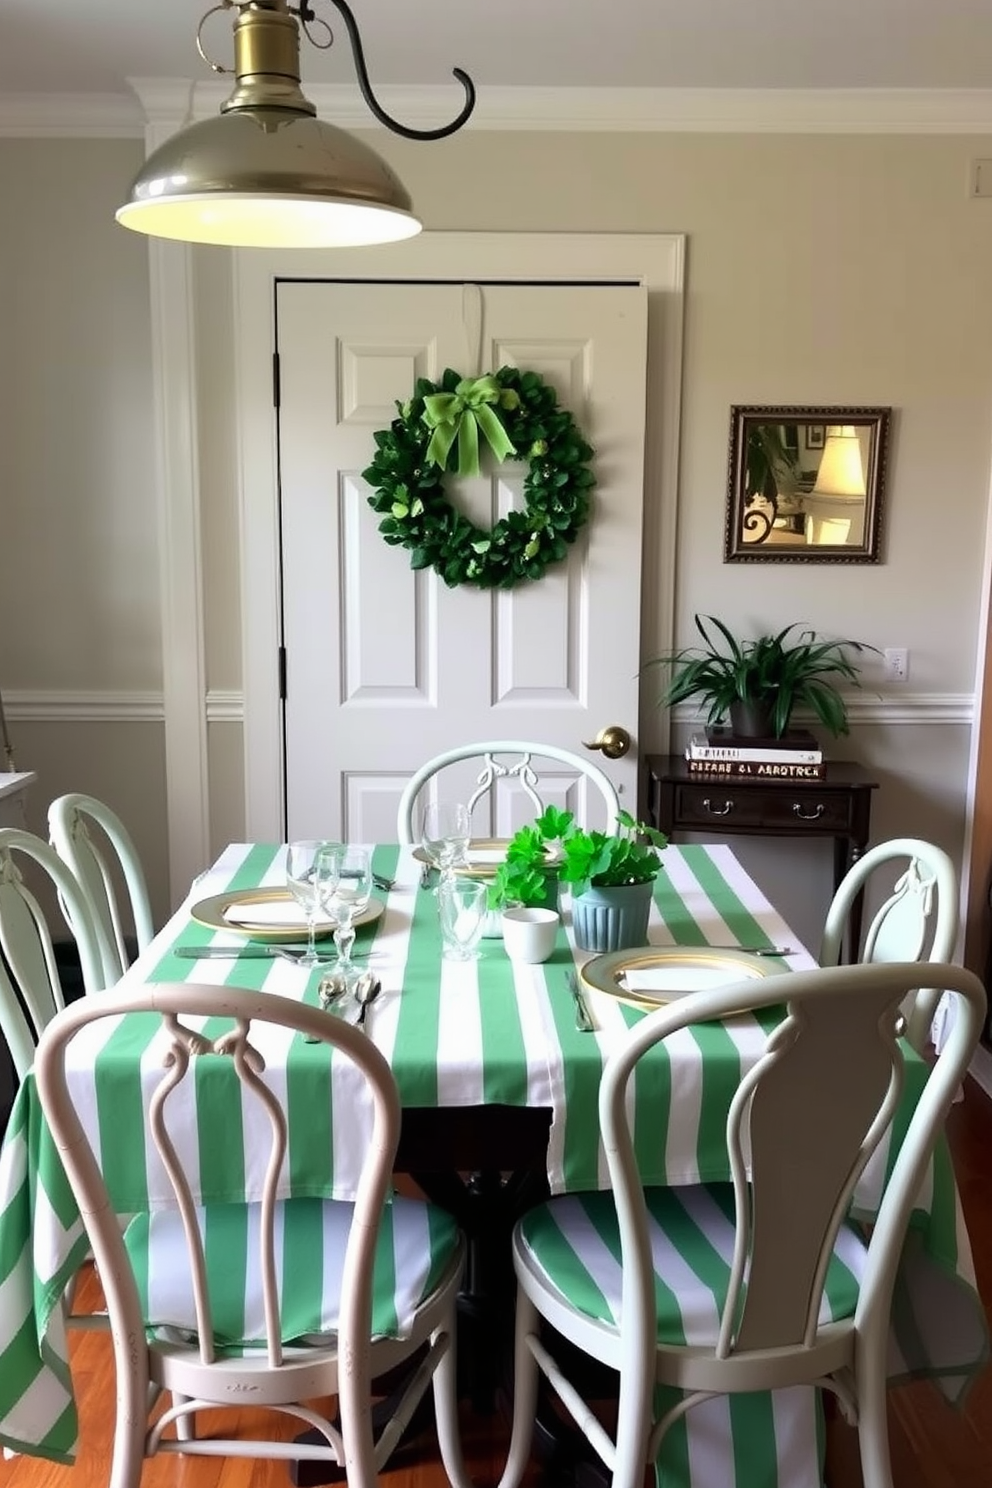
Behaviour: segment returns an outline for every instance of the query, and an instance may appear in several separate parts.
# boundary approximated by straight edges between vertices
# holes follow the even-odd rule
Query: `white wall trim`
[[[148,242],[156,455],[155,468],[159,535],[167,809],[170,887],[173,902],[179,903],[190,883],[210,863],[208,773],[205,700],[206,682],[202,576],[195,334],[191,248],[186,244],[151,238]],[[148,154],[172,134],[189,111],[188,89],[169,87],[166,108],[155,91],[150,95],[145,142]]]
[[[144,131],[142,115],[134,97],[126,94],[53,94],[26,93],[0,95],[0,138],[142,138]]]
[[[12,690],[4,693],[4,708],[9,721],[30,723],[47,722],[67,723],[146,722],[163,722],[165,717],[164,699],[161,692],[130,691],[97,691],[75,692],[56,690]]]
[[[806,89],[580,88],[480,87],[477,107],[467,129],[547,131],[856,134],[989,134],[992,130],[992,89]],[[142,137],[148,117],[135,99],[164,83],[192,89],[195,117],[211,117],[231,91],[230,85],[208,81],[138,78],[129,80],[135,94],[8,94],[0,98],[0,137]],[[451,116],[452,85],[434,87],[382,86],[376,90],[386,108],[412,126],[431,127]],[[380,130],[355,86],[309,84],[304,73],[304,88],[322,116],[347,129]]]
[[[244,723],[244,697],[241,691],[225,691],[213,689],[207,694],[206,711],[208,723]]]
[[[165,721],[164,695],[159,692],[129,691],[6,690],[4,694],[4,708],[9,720],[19,722],[68,722]],[[973,715],[973,699],[968,695],[917,694],[892,710],[886,704],[848,706],[852,724],[882,723],[915,726],[935,724],[969,726]],[[235,689],[211,689],[206,693],[205,714],[208,723],[243,722],[245,715],[244,693]],[[689,704],[674,709],[675,722],[687,724],[698,721]]]
[[[869,697],[845,692],[844,696],[850,725],[857,726],[877,724],[918,726],[923,725],[971,725],[975,715],[975,698],[973,694],[902,693],[898,696]],[[691,703],[683,703],[671,710],[675,723],[689,725],[701,723],[703,717]],[[800,712],[802,720],[813,720],[813,714]]]

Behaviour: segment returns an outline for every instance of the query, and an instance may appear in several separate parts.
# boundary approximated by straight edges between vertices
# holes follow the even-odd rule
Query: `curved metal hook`
[[[411,128],[396,121],[383,109],[374,96],[365,61],[362,43],[355,18],[345,0],[330,0],[343,18],[351,43],[359,87],[366,104],[377,119],[393,132],[410,139],[429,140],[444,138],[454,133],[466,123],[474,108],[476,99],[475,86],[468,74],[458,67],[452,69],[453,75],[463,86],[465,93],[465,104],[453,123],[433,129],[423,130]],[[302,0],[301,15],[306,1]]]

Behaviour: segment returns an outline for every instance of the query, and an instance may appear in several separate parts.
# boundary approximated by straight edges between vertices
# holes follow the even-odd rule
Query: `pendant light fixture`
[[[235,87],[219,116],[184,128],[149,156],[115,217],[123,226],[158,237],[231,246],[284,247],[352,246],[410,238],[422,229],[407,192],[391,168],[371,149],[341,129],[320,120],[300,88],[299,29],[321,50],[333,44],[329,26],[325,43],[315,42],[309,27],[318,19],[307,0],[292,10],[287,0],[222,0],[201,19],[196,48],[216,73],[231,71],[210,60],[200,40],[205,21],[218,10],[234,9]],[[414,130],[392,119],[373,96],[357,25],[346,0],[330,0],[342,17],[349,35],[360,91],[373,116],[392,131],[409,139],[435,140],[453,134],[467,121],[475,105],[475,85],[460,67],[452,70],[466,93],[462,110],[451,124],[430,130]]]

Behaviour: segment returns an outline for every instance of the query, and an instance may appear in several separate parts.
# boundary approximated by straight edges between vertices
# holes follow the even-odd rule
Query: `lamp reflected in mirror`
[[[725,561],[791,561],[878,562],[881,514],[889,409],[734,406],[732,410],[725,551]]]
[[[829,426],[812,491],[803,500],[807,542],[818,545],[859,545],[863,543],[866,488],[860,431],[852,425]]]

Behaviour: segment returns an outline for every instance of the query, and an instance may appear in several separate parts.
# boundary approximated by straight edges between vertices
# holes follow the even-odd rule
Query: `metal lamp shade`
[[[374,151],[339,128],[292,107],[241,107],[183,130],[150,155],[131,186],[130,199],[116,212],[118,222],[133,230],[184,241],[233,246],[280,247],[347,246],[396,241],[416,235],[422,225],[413,213],[411,199],[396,175]]]

